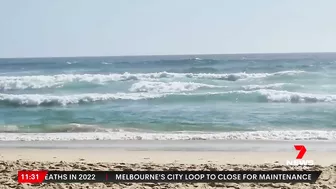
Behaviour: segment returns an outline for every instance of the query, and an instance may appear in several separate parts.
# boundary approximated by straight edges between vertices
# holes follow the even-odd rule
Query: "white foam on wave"
[[[202,88],[225,88],[225,86],[220,86],[205,84],[201,83],[187,82],[157,82],[143,81],[139,81],[141,82],[134,83],[129,90],[131,92],[142,92],[163,93],[170,93],[179,92],[192,91]]]
[[[257,92],[266,97],[268,101],[273,102],[312,102],[335,102],[336,100],[336,95],[322,94],[318,94],[304,93],[296,92],[282,91],[272,90],[260,89],[262,90],[257,90]]]
[[[0,90],[27,89],[31,88],[34,89],[45,88],[58,87],[62,87],[64,84],[74,82],[85,82],[101,84],[112,81],[142,80],[153,81],[157,80],[161,78],[184,78],[207,79],[214,79],[234,81],[241,79],[245,79],[262,78],[271,76],[282,75],[290,75],[302,73],[305,71],[297,71],[293,70],[291,71],[286,71],[271,73],[229,73],[225,74],[203,73],[172,73],[168,72],[146,73],[128,73],[128,72],[121,74],[69,74],[47,75],[23,76],[0,76]]]
[[[171,132],[161,133],[129,132],[93,132],[71,133],[4,133],[0,135],[0,141],[58,141],[81,140],[297,140],[336,140],[336,131],[334,130],[329,131],[307,130],[295,131],[297,130],[290,131],[265,131],[243,132],[220,132],[216,133],[188,132]]]
[[[288,85],[288,86],[290,85],[295,86],[293,85],[300,87],[304,87],[301,85],[297,85],[290,83],[274,83],[274,84],[258,85],[246,85],[241,87],[245,90],[251,90],[268,89],[279,89],[283,88],[283,87]]]
[[[213,95],[234,94],[258,94],[262,97],[263,97],[270,102],[286,102],[301,103],[308,102],[306,103],[323,102],[336,102],[336,95],[324,94],[301,93],[299,92],[292,92],[280,90],[264,89],[260,89],[258,90],[250,90],[252,91],[239,90],[224,92],[209,92],[205,94],[209,95]],[[194,93],[195,94],[182,94],[185,95],[200,95],[202,94],[198,94]]]
[[[16,105],[36,106],[41,105],[62,105],[64,106],[70,104],[86,103],[91,102],[101,101],[114,100],[136,100],[145,99],[158,98],[164,96],[163,94],[135,93],[118,93],[108,94],[90,93],[85,94],[66,95],[60,96],[51,95],[29,94],[22,94],[18,95],[10,94],[0,94],[0,101],[5,102]]]
[[[243,72],[239,73],[223,74],[202,73],[194,74],[187,74],[186,77],[198,78],[205,79],[216,79],[225,80],[234,81],[242,79],[252,79],[263,78],[272,76],[283,75],[294,75],[306,72],[304,71],[290,70],[288,71],[284,71],[272,73],[249,73]]]
[[[102,84],[109,81],[116,81],[125,80],[138,79],[133,74],[125,73],[123,74],[106,74],[108,75],[100,74],[70,74],[48,75],[24,76],[4,76],[0,77],[0,89],[6,90],[17,89],[25,89],[29,88],[36,89],[42,88],[61,87],[66,83],[77,82],[86,82],[93,83]]]
[[[101,101],[118,100],[137,100],[150,99],[161,98],[166,97],[171,95],[190,96],[203,96],[214,95],[237,94],[256,94],[264,98],[269,102],[287,102],[298,103],[305,102],[309,103],[320,102],[336,102],[336,95],[314,94],[293,92],[273,90],[263,89],[258,90],[248,91],[240,90],[236,91],[220,92],[194,93],[187,93],[183,92],[179,93],[147,93],[143,92],[139,93],[108,93],[104,94],[98,93],[90,93],[82,94],[64,95],[60,96],[45,94],[0,94],[0,102],[6,103],[14,105],[34,106],[43,105],[63,105],[85,103]],[[222,100],[225,100],[224,96]],[[251,102],[253,99],[251,96]]]

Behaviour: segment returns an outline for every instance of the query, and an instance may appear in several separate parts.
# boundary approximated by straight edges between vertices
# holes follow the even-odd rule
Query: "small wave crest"
[[[103,128],[96,125],[90,125],[80,124],[72,123],[74,124],[63,125],[59,125],[44,127],[32,127],[28,126],[24,127],[15,125],[5,125],[0,127],[0,132],[5,133],[31,133],[35,132],[50,133],[57,133],[76,132],[107,132],[107,130]],[[120,130],[116,130],[114,131],[118,131]]]
[[[167,82],[169,83],[161,82],[160,82],[140,81],[132,85],[129,91],[134,92],[143,92],[162,93],[171,93],[178,92],[193,91],[202,88],[224,88],[225,86],[208,85],[208,84],[189,82]]]
[[[294,75],[302,73],[304,73],[304,71],[297,71],[294,70],[290,71],[284,71],[272,73],[248,73],[244,72],[238,73],[222,74],[206,73],[194,73],[196,74],[190,73],[184,75],[184,76],[189,78],[208,79],[226,80],[229,81],[236,81],[242,79],[255,79],[268,77],[272,76],[287,75]]]
[[[62,133],[70,132],[72,133],[83,132],[104,132],[108,131],[104,128],[100,127],[96,125],[89,125],[73,123],[74,124],[62,125],[52,126],[47,128],[47,130],[42,131],[45,132]]]
[[[59,125],[50,125],[28,126],[6,125],[0,126],[0,132],[3,133],[79,133],[100,132],[122,132],[126,131],[129,132],[133,132],[140,131],[139,129],[119,128],[104,128],[103,126],[95,125],[84,124],[74,123],[69,123],[71,124]]]
[[[61,87],[68,83],[75,82],[84,82],[100,84],[105,84],[106,82],[117,81],[142,80],[150,81],[154,81],[163,78],[183,78],[202,79],[219,80],[236,81],[242,79],[250,79],[263,78],[272,76],[285,75],[293,75],[305,72],[303,71],[293,71],[286,71],[271,73],[227,73],[223,74],[207,73],[174,73],[168,72],[146,73],[128,73],[128,72],[121,74],[70,74],[48,75],[22,76],[0,76],[0,90],[9,90],[28,89],[53,88]]]
[[[190,67],[192,68],[180,69],[172,69],[167,72],[176,73],[216,73],[220,72],[220,70],[212,67]]]
[[[251,90],[268,89],[281,89],[287,86],[296,87],[296,88],[299,87],[303,87],[302,85],[298,85],[291,83],[274,83],[274,84],[258,85],[248,85],[242,86],[242,89],[245,90]]]

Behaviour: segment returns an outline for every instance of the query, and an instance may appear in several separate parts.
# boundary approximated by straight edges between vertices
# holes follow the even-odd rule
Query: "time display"
[[[18,171],[18,182],[21,183],[42,183],[44,180],[47,173],[47,171]]]
[[[30,174],[24,173],[26,174],[21,174],[21,179],[24,180],[36,180],[37,179],[38,181],[39,176],[40,175],[36,173],[34,174]]]

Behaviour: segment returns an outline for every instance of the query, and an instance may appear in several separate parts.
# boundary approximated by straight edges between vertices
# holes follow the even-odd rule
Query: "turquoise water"
[[[178,139],[182,138],[219,139],[297,139],[319,139],[332,140],[336,138],[336,54],[262,54],[258,55],[218,55],[172,56],[114,57],[0,59],[0,130],[3,134],[2,140],[15,140],[27,135],[41,141],[51,136],[61,139],[71,133],[72,139],[83,139],[95,137],[99,139],[119,139],[123,136],[130,136],[145,139],[150,135],[156,139]]]

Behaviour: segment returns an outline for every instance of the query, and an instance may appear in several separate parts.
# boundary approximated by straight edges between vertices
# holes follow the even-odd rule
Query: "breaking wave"
[[[273,76],[292,75],[303,73],[305,71],[298,71],[292,70],[290,71],[284,71],[272,73],[225,73],[221,74],[209,73],[174,73],[168,72],[146,73],[128,73],[128,72],[121,74],[69,74],[47,75],[23,76],[0,76],[0,90],[6,91],[7,90],[30,89],[53,88],[61,87],[68,83],[77,82],[84,82],[100,84],[105,84],[106,82],[119,81],[139,80],[152,81],[156,81],[162,78],[182,78],[203,79],[220,80],[235,81],[243,79],[253,79],[269,77]]]
[[[190,101],[201,102],[205,100],[226,101],[231,101],[235,102],[239,101],[246,102],[266,102],[299,103],[336,102],[336,95],[316,94],[303,93],[262,89],[261,89],[259,90],[247,91],[239,90],[235,91],[219,92],[195,93],[147,93],[143,92],[139,93],[119,93],[105,94],[95,93],[79,94],[59,96],[54,95],[30,94],[0,94],[0,105],[19,106],[48,106],[59,105],[63,106],[71,104],[77,104],[97,102],[102,101],[125,100],[140,100],[157,99],[165,101],[166,100],[173,102]]]
[[[256,91],[259,93],[269,101],[267,102],[291,102],[296,103],[305,102],[309,103],[322,102],[335,102],[336,100],[336,95],[324,94],[313,94],[307,93],[291,92],[285,91],[267,90],[264,89]]]
[[[182,102],[191,101],[195,102],[214,101],[220,101],[243,102],[252,102],[260,103],[258,102],[269,103],[309,103],[336,102],[336,95],[318,94],[302,93],[296,92],[280,91],[268,89],[261,89],[259,90],[254,90],[250,91],[238,90],[223,92],[218,92],[196,93],[184,93],[176,95],[171,95],[164,99],[171,101],[172,102],[179,102],[184,101]],[[185,98],[182,96],[187,96]]]
[[[6,105],[19,106],[46,106],[61,105],[63,106],[71,104],[77,104],[95,102],[101,101],[118,100],[136,100],[156,98],[162,97],[164,95],[156,94],[151,94],[145,93],[147,94],[135,93],[123,93],[107,94],[91,93],[86,94],[79,94],[59,96],[53,95],[29,94],[22,94],[18,95],[10,94],[0,94],[0,104]]]

